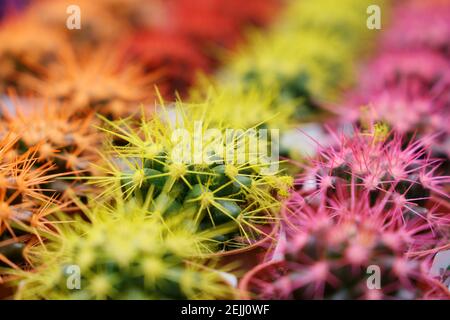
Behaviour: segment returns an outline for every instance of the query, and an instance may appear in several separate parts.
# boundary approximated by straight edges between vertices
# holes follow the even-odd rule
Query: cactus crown
[[[93,183],[102,187],[104,191],[101,195],[108,195],[113,190],[119,188],[127,198],[134,197],[141,201],[150,195],[154,211],[167,215],[175,214],[181,208],[195,210],[195,220],[201,230],[227,229],[229,233],[217,240],[226,248],[239,247],[258,238],[261,231],[257,225],[266,225],[276,220],[272,212],[279,206],[278,195],[286,194],[293,182],[279,174],[278,159],[274,160],[262,152],[261,158],[256,147],[267,151],[272,142],[261,138],[256,131],[227,131],[221,128],[210,128],[208,123],[203,122],[204,118],[190,119],[179,105],[173,110],[163,108],[148,121],[144,115],[139,123],[134,123],[130,120],[107,122],[109,127],[104,130],[110,138],[106,151],[112,158],[104,168],[105,176],[92,177]]]
[[[450,181],[450,177],[439,175],[440,160],[431,158],[430,154],[426,151],[427,138],[406,142],[401,135],[394,133],[387,133],[385,126],[375,126],[368,132],[355,131],[353,136],[334,134],[338,146],[334,147],[320,148],[319,157],[306,169],[304,174],[298,181],[307,197],[321,199],[320,201],[326,201],[337,194],[336,184],[343,184],[347,186],[349,195],[352,187],[356,190],[370,194],[372,198],[385,197],[385,205],[397,209],[399,219],[403,219],[405,214],[428,217],[430,213],[425,207],[430,198],[443,198],[448,200],[449,196],[443,187]]]
[[[107,47],[100,47],[95,54],[89,54],[85,51],[77,52],[69,46],[64,46],[58,52],[57,61],[49,66],[42,77],[29,77],[26,87],[40,96],[48,97],[66,102],[75,112],[88,113],[94,109],[101,114],[115,118],[130,116],[131,112],[131,107],[139,103],[143,103],[148,97],[149,88],[159,77],[156,72],[145,74],[139,64],[129,64],[122,67],[118,54],[111,55]]]
[[[415,251],[433,247],[437,242],[430,225],[418,216],[403,223],[395,221],[395,208],[388,209],[384,206],[382,197],[378,198],[373,206],[368,193],[331,200],[326,204],[312,205],[295,192],[284,208],[289,222],[286,228],[286,244],[281,250],[285,268],[284,272],[278,274],[272,284],[261,285],[259,294],[271,297],[305,299],[361,299],[399,298],[408,299],[423,297],[431,284],[421,269],[421,261],[411,258],[410,254]],[[370,282],[370,275],[375,271],[370,268],[377,268],[379,280]],[[341,184],[337,189],[346,188]],[[338,192],[344,194],[345,189]]]

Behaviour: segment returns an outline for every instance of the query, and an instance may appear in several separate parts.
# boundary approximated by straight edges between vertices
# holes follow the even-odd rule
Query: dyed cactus
[[[426,48],[434,50],[443,54],[449,56],[450,52],[450,6],[448,1],[416,1],[405,2],[398,6],[394,12],[396,18],[390,30],[384,35],[383,47],[398,50],[407,50],[411,51],[419,49],[420,50]]]
[[[365,16],[366,8],[372,3],[368,1],[342,1],[338,7],[329,0],[306,2],[294,1],[287,7],[278,24],[269,35],[255,35],[249,44],[233,59],[229,68],[224,74],[225,82],[232,86],[237,82],[244,84],[256,85],[267,91],[274,87],[280,89],[279,102],[291,101],[295,103],[297,107],[295,115],[297,120],[307,121],[312,117],[317,117],[321,107],[337,98],[337,92],[350,85],[354,76],[354,60],[363,50],[361,49],[370,35],[365,25]],[[383,7],[384,2],[376,2]]]
[[[279,88],[273,87],[269,90],[261,91],[257,85],[252,86],[248,85],[224,86],[220,86],[220,83],[212,83],[205,79],[203,83],[197,90],[191,92],[191,100],[201,105],[207,105],[209,108],[197,107],[191,108],[190,111],[196,116],[200,116],[206,110],[205,118],[206,116],[210,123],[237,129],[254,128],[268,128],[272,129],[285,130],[295,125],[294,117],[296,112],[296,104],[292,101],[279,102],[278,99],[280,92]],[[233,106],[233,112],[230,112],[229,106]]]
[[[327,148],[319,147],[319,156],[304,167],[304,172],[296,182],[296,190],[282,208],[283,227],[272,255],[273,262],[262,265],[249,272],[243,281],[243,289],[258,298],[269,299],[382,299],[390,298],[405,299],[449,297],[445,289],[428,275],[433,249],[444,246],[449,242],[450,221],[448,211],[440,205],[448,202],[449,196],[445,189],[450,177],[440,175],[439,160],[431,158],[425,146],[429,139],[406,143],[400,134],[391,133],[385,125],[377,124],[364,132],[356,130],[348,136],[330,132],[336,140],[335,145]],[[376,269],[380,280],[376,284],[370,276]]]
[[[42,186],[47,185],[59,175],[50,173],[54,166],[49,162],[38,165],[38,145],[19,156],[13,146],[17,143],[18,138],[11,135],[1,137],[0,146],[0,264],[18,268],[24,263],[23,251],[27,245],[43,239],[38,236],[39,232],[53,233],[53,224],[47,217],[64,206],[57,203],[52,196],[47,194],[46,190]],[[0,271],[0,282],[3,275]]]
[[[66,102],[69,107],[81,114],[85,113],[89,114],[93,110],[107,116],[115,118],[128,116],[136,112],[135,106],[144,103],[151,101],[152,86],[159,77],[156,73],[144,74],[142,68],[138,65],[131,65],[121,66],[117,55],[111,55],[106,48],[101,48],[94,54],[89,54],[85,52],[78,54],[71,48],[66,47],[59,50],[57,61],[47,68],[41,77],[27,77],[26,88],[41,96]]]
[[[341,196],[324,201],[317,205],[312,205],[298,193],[294,193],[287,203],[284,209],[286,219],[285,238],[279,242],[278,255],[279,262],[271,264],[247,275],[245,290],[250,291],[251,296],[261,299],[402,299],[435,298],[448,296],[445,289],[434,282],[427,274],[427,260],[411,258],[414,252],[434,247],[440,238],[434,233],[431,221],[419,216],[410,217],[403,223],[396,219],[396,207],[385,207],[386,198],[381,193],[374,202],[372,195],[367,190],[359,192],[355,181],[352,185],[352,193],[348,196],[346,185],[335,185],[336,193]]]
[[[47,66],[55,60],[58,47],[62,45],[63,40],[58,33],[43,26],[37,25],[27,20],[23,21],[14,17],[4,21],[0,30],[0,88],[3,93],[10,86],[20,89],[24,84],[24,75],[29,74],[37,76],[42,74],[43,68]],[[36,34],[42,35],[37,39]]]
[[[121,184],[120,188],[127,198],[145,199],[150,193],[154,210],[164,215],[170,215],[180,208],[193,208],[196,213],[195,218],[201,230],[225,229],[229,232],[217,239],[221,248],[231,249],[251,243],[261,236],[259,226],[269,225],[277,220],[272,213],[279,205],[278,197],[286,196],[292,184],[292,178],[279,174],[277,153],[265,153],[275,142],[273,137],[260,137],[258,131],[234,131],[228,132],[220,127],[215,129],[211,128],[206,120],[192,118],[179,106],[169,112],[165,107],[149,121],[144,118],[138,123],[126,120],[109,123],[105,130],[111,141],[105,152],[112,159],[104,169],[105,175],[91,178],[93,183],[104,190],[102,196],[106,197]],[[258,145],[260,151],[254,151]]]
[[[79,220],[60,224],[58,228],[58,236],[51,238],[45,245],[38,245],[30,248],[30,259],[33,265],[38,266],[34,272],[10,270],[11,276],[20,284],[16,299],[197,299],[232,298],[233,291],[219,267],[213,265],[212,258],[207,262],[202,256],[206,247],[201,236],[194,232],[187,211],[174,217],[164,218],[155,212],[150,214],[149,201],[144,205],[133,200],[125,201],[118,194],[114,205],[98,203],[85,210],[85,216],[89,221]],[[81,277],[74,281],[74,271]],[[58,217],[63,222],[65,217]]]
[[[154,72],[163,69],[164,81],[159,87],[166,96],[173,97],[176,91],[181,94],[185,94],[187,90],[194,82],[197,71],[207,72],[211,70],[212,66],[208,60],[191,41],[180,35],[162,31],[161,32],[141,31],[125,39],[121,44],[121,48],[125,61],[139,61],[143,65],[146,72]]]
[[[359,81],[360,85],[340,110],[344,121],[359,121],[369,115],[373,121],[384,121],[394,130],[410,137],[416,136],[434,135],[432,147],[435,155],[450,156],[449,130],[447,124],[450,118],[448,110],[450,99],[448,93],[450,86],[450,79],[448,54],[450,26],[448,20],[450,7],[447,1],[411,1],[399,4],[394,11],[396,18],[382,37],[380,54],[376,57],[363,69]],[[359,108],[366,104],[368,108]],[[354,106],[352,111],[348,106]]]
[[[431,158],[430,151],[425,147],[432,138],[407,142],[400,134],[390,133],[388,127],[382,124],[376,124],[366,132],[355,130],[353,136],[334,134],[337,147],[319,148],[319,157],[306,167],[304,175],[298,181],[306,195],[319,201],[325,201],[337,194],[336,184],[343,183],[347,185],[347,189],[354,188],[368,192],[375,198],[384,196],[386,205],[397,210],[396,218],[400,220],[404,219],[405,214],[419,216],[428,215],[427,205],[437,198],[448,201],[449,195],[445,190],[445,186],[449,183],[450,177],[441,175],[439,165],[443,161]]]
[[[93,164],[99,159],[95,147],[99,147],[100,135],[92,127],[94,123],[93,113],[87,114],[85,118],[78,118],[73,109],[55,101],[40,101],[36,99],[20,99],[13,95],[9,106],[3,104],[3,117],[0,121],[1,134],[9,133],[19,137],[17,142],[12,149],[17,155],[25,153],[29,148],[36,148],[37,163],[52,162],[51,174],[71,175],[78,177],[88,175],[95,171]],[[76,179],[54,181],[49,185],[41,185],[41,189],[51,189],[61,194],[69,187],[81,194],[87,194],[86,186],[82,186],[80,179]]]

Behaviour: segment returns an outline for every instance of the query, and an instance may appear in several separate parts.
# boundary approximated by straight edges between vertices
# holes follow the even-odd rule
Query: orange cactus
[[[115,118],[129,115],[137,111],[140,104],[150,102],[153,86],[159,77],[159,73],[144,74],[139,65],[131,64],[124,66],[119,63],[117,55],[112,54],[107,48],[102,48],[91,54],[84,53],[76,54],[74,50],[66,46],[59,51],[57,63],[53,64],[46,69],[43,78],[27,76],[27,87],[40,96],[44,96],[66,102],[75,111],[82,113],[88,113],[94,110],[104,115]]]
[[[77,0],[78,1],[64,0],[41,0],[33,2],[25,13],[23,19],[30,20],[35,24],[44,26],[53,30],[57,31],[74,45],[90,45],[97,44],[101,42],[112,42],[117,40],[121,34],[128,30],[126,21],[122,19],[118,19],[108,10],[102,4],[103,1]],[[81,29],[70,29],[66,27],[66,23],[69,16],[66,9],[72,5],[76,5],[80,8],[81,14]]]
[[[54,165],[48,162],[38,166],[37,152],[39,145],[30,149],[21,155],[13,155],[12,151],[19,138],[11,133],[0,138],[0,263],[17,268],[16,262],[23,262],[22,251],[26,244],[37,239],[41,241],[39,233],[52,233],[51,221],[46,217],[62,206],[45,186],[61,175],[49,173],[54,169]]]
[[[55,53],[63,40],[61,36],[53,30],[41,25],[34,23],[30,20],[24,19],[17,17],[12,17],[1,24],[0,33],[0,90],[4,91],[7,86],[21,87],[23,80],[23,75],[29,73],[35,75],[39,75],[45,67],[55,59]]]
[[[44,101],[29,99],[25,101],[20,101],[12,94],[12,107],[8,108],[3,104],[3,118],[0,123],[3,130],[19,137],[18,141],[10,151],[9,160],[31,148],[36,148],[36,162],[41,163],[53,162],[51,173],[62,174],[69,171],[73,174],[79,176],[94,172],[93,163],[97,162],[98,156],[96,149],[101,141],[100,134],[93,128],[94,120],[94,112],[89,112],[83,117],[77,117],[73,109],[62,103],[54,101]],[[64,180],[52,183],[52,189],[62,192],[69,186]],[[74,180],[75,190],[82,189],[77,180]]]

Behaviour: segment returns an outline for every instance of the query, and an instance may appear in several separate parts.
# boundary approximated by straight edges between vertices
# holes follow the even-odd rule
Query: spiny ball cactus
[[[41,25],[38,25],[29,20],[24,20],[13,17],[3,21],[0,33],[0,88],[3,92],[9,87],[13,87],[17,89],[22,89],[25,83],[25,75],[30,74],[35,76],[42,75],[43,68],[56,60],[56,56],[57,48],[62,45],[63,41],[62,37],[54,30]],[[36,37],[37,33],[41,37]]]
[[[412,259],[410,253],[434,247],[438,240],[429,221],[420,217],[411,218],[405,223],[395,220],[396,208],[386,208],[384,196],[379,196],[373,205],[370,193],[354,191],[351,195],[335,198],[326,204],[312,205],[298,193],[294,193],[284,208],[287,221],[284,231],[285,239],[279,242],[278,255],[279,262],[269,264],[256,272],[252,272],[247,276],[245,289],[251,292],[256,298],[273,299],[410,299],[427,297],[430,291],[438,289],[427,273],[427,265],[425,259]],[[345,185],[336,186],[338,194],[346,194]]]
[[[383,38],[383,47],[398,50],[407,50],[411,52],[417,49],[423,49],[425,48],[434,50],[448,56],[450,53],[450,6],[448,1],[415,1],[403,3],[396,8],[394,14],[396,18],[392,23],[389,32],[386,32]]]
[[[122,65],[118,54],[111,54],[106,47],[100,47],[93,55],[86,50],[77,51],[68,45],[61,47],[57,54],[57,60],[46,69],[40,77],[27,76],[26,88],[38,95],[65,102],[72,109],[80,114],[89,114],[93,109],[99,113],[112,118],[125,117],[135,112],[133,107],[137,104],[149,102],[151,89],[160,75],[156,72],[145,74],[138,63]]]
[[[118,194],[113,205],[106,203],[96,203],[84,212],[87,220],[67,221],[58,228],[58,236],[49,239],[45,245],[36,245],[30,249],[30,261],[37,268],[32,271],[9,271],[18,284],[17,299],[204,299],[231,298],[233,292],[221,269],[213,264],[213,259],[206,260],[202,256],[207,246],[200,235],[196,233],[189,221],[194,221],[181,213],[175,217],[165,218],[156,213],[149,214],[149,202],[143,205],[133,199],[126,201]],[[64,222],[63,217],[58,218]]]
[[[369,5],[374,4],[369,1],[360,1],[350,0],[341,2],[338,9],[330,0],[322,0],[310,2],[301,2],[295,1],[290,3],[282,15],[278,23],[269,34],[256,34],[249,43],[231,62],[230,66],[223,74],[224,82],[231,84],[236,82],[258,86],[268,90],[275,87],[280,89],[279,102],[289,101],[296,104],[296,120],[307,121],[312,117],[316,119],[325,103],[336,100],[338,90],[351,84],[354,76],[354,61],[370,37],[368,30],[365,26],[365,18],[363,14]],[[388,11],[384,1],[375,1],[382,7]]]
[[[200,105],[191,107],[190,112],[195,114],[207,111],[205,116],[212,125],[224,126],[235,129],[260,128],[272,128],[282,130],[290,128],[294,126],[294,116],[296,112],[296,102],[289,100],[282,102],[278,101],[278,97],[280,93],[280,89],[274,86],[267,90],[262,91],[257,85],[235,83],[227,85],[205,79],[202,83],[196,90],[191,92],[191,100]],[[233,106],[233,112],[230,112],[229,106]],[[203,105],[209,106],[206,109]]]
[[[50,173],[54,167],[49,161],[38,166],[38,146],[31,148],[20,156],[15,152],[14,147],[18,138],[7,135],[1,138],[0,147],[0,264],[18,268],[24,264],[23,250],[27,245],[40,240],[39,232],[53,233],[53,225],[47,217],[62,206],[51,196],[47,194],[42,186],[47,185],[59,175]],[[0,271],[0,280],[2,275]]]
[[[434,199],[441,199],[448,202],[449,196],[444,187],[450,182],[450,177],[441,175],[439,165],[441,161],[431,157],[426,147],[429,139],[425,138],[408,142],[400,135],[390,131],[385,124],[376,124],[366,131],[355,130],[353,135],[340,134],[332,132],[336,142],[336,147],[319,148],[319,157],[306,166],[305,170],[298,182],[305,195],[312,201],[326,201],[343,189],[336,189],[336,185],[342,183],[346,185],[349,194],[352,188],[370,193],[373,199],[384,196],[386,206],[396,209],[398,219],[404,219],[406,215],[425,216],[429,214],[428,207]]]
[[[53,100],[41,101],[37,98],[31,99],[20,99],[12,94],[11,99],[12,103],[8,106],[3,106],[3,117],[0,121],[0,130],[5,133],[7,132],[18,137],[17,142],[12,149],[18,155],[25,153],[29,148],[36,148],[37,163],[52,162],[52,174],[74,175],[75,179],[64,181],[60,179],[52,182],[51,186],[41,185],[43,189],[51,189],[63,194],[69,186],[80,194],[87,194],[86,186],[82,186],[78,177],[91,174],[95,171],[93,164],[97,161],[98,155],[95,148],[99,146],[100,134],[94,130],[93,125],[95,121],[93,112],[82,118],[77,117],[75,111],[65,105]]]
[[[155,211],[165,215],[170,215],[182,207],[195,209],[195,219],[200,225],[200,230],[226,229],[230,231],[216,240],[226,249],[240,247],[260,237],[261,232],[258,226],[265,226],[278,220],[272,213],[279,205],[278,197],[286,196],[293,182],[291,177],[280,175],[276,150],[268,151],[275,142],[271,143],[270,137],[262,137],[258,131],[228,131],[222,128],[212,128],[200,118],[199,120],[191,119],[179,106],[170,111],[164,108],[150,120],[143,119],[138,123],[126,120],[110,123],[104,130],[109,135],[111,142],[106,148],[105,155],[111,159],[104,168],[105,175],[91,178],[92,182],[104,190],[102,195],[106,196],[116,189],[121,189],[127,198],[132,197],[143,200],[150,194]]]

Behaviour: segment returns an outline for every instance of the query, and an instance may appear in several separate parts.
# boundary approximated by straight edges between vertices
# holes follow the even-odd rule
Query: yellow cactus
[[[84,208],[84,212],[89,221],[78,219],[74,221],[67,217],[59,216],[58,235],[50,236],[48,242],[34,246],[29,251],[30,261],[36,268],[32,271],[9,270],[10,274],[15,277],[18,284],[17,299],[204,299],[232,298],[233,290],[222,273],[226,270],[217,266],[210,256],[207,261],[204,254],[209,252],[204,236],[188,223],[190,213],[181,211],[177,215],[167,218],[151,212],[150,201],[145,201],[144,205],[135,199],[125,200],[118,193],[114,205],[100,202],[87,208],[80,204]]]

